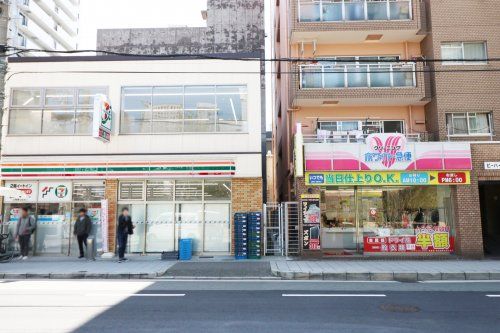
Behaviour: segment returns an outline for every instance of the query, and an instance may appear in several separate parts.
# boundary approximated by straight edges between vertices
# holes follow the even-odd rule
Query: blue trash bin
[[[179,242],[179,260],[183,261],[187,261],[192,259],[192,247],[193,240],[191,239],[180,239]]]

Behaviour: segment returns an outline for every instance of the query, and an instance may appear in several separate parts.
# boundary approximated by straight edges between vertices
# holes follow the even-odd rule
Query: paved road
[[[367,283],[292,281],[157,281],[42,281],[0,281],[0,316],[2,321],[0,331],[12,333],[23,332],[51,333],[66,332],[279,332],[451,332],[497,332],[500,325],[500,297],[487,297],[500,295],[500,282],[442,283]]]
[[[217,278],[240,277],[252,278],[263,277],[272,277],[271,267],[269,262],[255,261],[244,261],[240,262],[181,262],[177,263],[167,270],[165,276],[178,278],[187,277],[206,277]]]

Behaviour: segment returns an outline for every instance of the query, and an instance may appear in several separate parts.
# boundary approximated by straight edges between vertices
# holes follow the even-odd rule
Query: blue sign
[[[312,184],[323,184],[325,183],[325,179],[324,174],[310,174],[309,177],[309,183]]]
[[[430,180],[429,178],[429,174],[425,172],[412,172],[410,173],[401,173],[401,183],[404,184],[409,184],[413,185],[424,184],[424,185],[428,184]]]

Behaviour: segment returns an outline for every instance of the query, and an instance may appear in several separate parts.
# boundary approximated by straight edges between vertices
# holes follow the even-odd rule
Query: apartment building
[[[489,222],[494,214],[487,207],[489,199],[483,200],[481,213],[479,192],[486,199],[496,192],[494,170],[485,170],[485,163],[500,159],[500,154],[487,155],[485,151],[496,152],[494,125],[497,118],[499,76],[493,71],[479,71],[496,68],[497,63],[484,60],[498,55],[498,38],[494,33],[500,14],[493,1],[470,2],[403,0],[320,1],[298,0],[279,0],[277,4],[275,23],[276,57],[300,60],[279,63],[277,79],[277,111],[275,117],[274,142],[277,153],[276,165],[278,186],[283,200],[299,200],[304,208],[301,221],[302,254],[317,256],[344,255],[442,255],[483,256],[482,215],[484,224],[497,236],[495,227]],[[433,61],[442,58],[456,60],[452,62]],[[486,32],[480,22],[490,28]],[[490,169],[498,164],[489,163]]]
[[[20,48],[48,50],[51,51],[69,51],[76,50],[77,46],[78,27],[79,17],[79,0],[9,0],[7,6],[9,19],[7,33],[7,45]]]

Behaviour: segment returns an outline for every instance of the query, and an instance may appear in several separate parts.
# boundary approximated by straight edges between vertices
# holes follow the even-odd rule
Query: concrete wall
[[[128,29],[113,29],[99,30],[97,36],[97,49],[109,51],[139,54],[199,54],[248,52],[263,51],[265,38],[264,25],[264,0],[208,0],[207,13],[208,11],[207,27],[198,28],[186,28]]]

